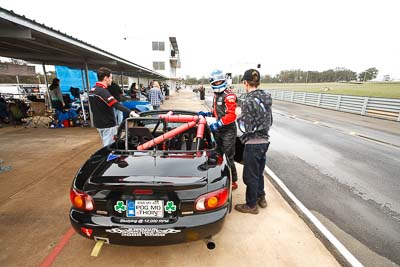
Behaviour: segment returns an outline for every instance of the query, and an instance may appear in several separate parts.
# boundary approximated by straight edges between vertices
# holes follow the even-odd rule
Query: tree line
[[[364,82],[369,81],[377,77],[378,71],[374,66],[364,71],[359,73],[353,71],[345,68],[330,69],[325,71],[306,71],[298,69],[296,70],[284,70],[274,76],[268,74],[262,75],[261,83],[313,83],[336,82],[346,82],[355,81]],[[45,83],[44,75],[38,73],[34,76],[22,76],[0,75],[0,83],[26,83],[30,84]],[[188,75],[184,79],[186,84],[192,85],[208,83],[208,77],[204,76],[200,78],[192,77]],[[234,75],[232,78],[232,83],[237,84],[241,82],[242,75]],[[47,76],[49,84],[56,76],[54,71],[49,71]],[[15,60],[11,63],[20,65],[27,64],[22,61]],[[119,75],[115,75],[114,80],[120,82],[121,78]],[[124,84],[128,83],[128,78],[124,75],[123,80]],[[385,80],[390,80],[387,74]]]
[[[304,71],[299,69],[295,70],[285,70],[274,76],[268,75],[269,74],[262,75],[261,83],[313,83],[336,82],[346,82],[355,81],[364,82],[369,81],[377,77],[378,71],[375,67],[371,67],[364,71],[359,73],[357,73],[351,70],[343,68],[330,69],[325,71]],[[194,77],[186,76],[185,81],[186,84],[203,84],[208,83],[208,78],[204,77],[204,76],[199,79]],[[235,84],[241,83],[240,82],[242,75],[234,75],[232,78],[232,82]]]

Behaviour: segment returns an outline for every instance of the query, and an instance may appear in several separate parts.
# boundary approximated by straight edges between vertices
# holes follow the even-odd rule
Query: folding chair
[[[41,125],[47,127],[48,127],[49,123],[51,119],[52,111],[46,109],[46,104],[43,102],[31,102],[30,104],[30,108],[28,112],[29,117],[25,125],[25,128],[32,124],[34,128],[36,128]]]

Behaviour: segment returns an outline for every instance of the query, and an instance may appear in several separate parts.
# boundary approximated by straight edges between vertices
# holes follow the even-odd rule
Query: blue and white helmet
[[[228,85],[227,83],[225,74],[220,70],[215,70],[210,74],[210,78],[209,81],[213,90],[213,92],[217,93],[221,93],[222,92],[226,89]]]

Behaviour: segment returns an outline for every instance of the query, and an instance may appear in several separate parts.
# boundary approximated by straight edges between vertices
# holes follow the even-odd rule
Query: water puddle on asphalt
[[[379,205],[384,205],[386,209],[396,212],[400,212],[400,208],[394,200],[385,195],[365,180],[362,172],[368,170],[365,165],[365,162],[356,162],[350,161],[341,153],[319,143],[314,140],[287,130],[282,127],[277,128],[272,128],[270,133],[271,139],[271,145],[269,149],[290,154],[301,159],[320,171],[323,174],[333,178],[339,183],[348,186],[353,193],[366,201],[372,200]],[[378,172],[374,175],[379,175],[379,170],[371,170]],[[290,166],[290,162],[286,163]]]

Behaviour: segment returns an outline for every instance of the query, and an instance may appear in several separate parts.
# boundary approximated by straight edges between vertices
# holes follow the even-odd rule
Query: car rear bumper
[[[79,210],[71,209],[70,214],[70,220],[73,227],[77,233],[87,238],[94,239],[103,239],[112,244],[147,246],[167,245],[199,240],[209,238],[219,232],[223,226],[224,220],[228,212],[228,207],[209,213],[199,214],[181,217],[176,221],[172,223],[147,225],[141,224],[123,224],[112,222],[111,217],[88,214]],[[82,227],[92,230],[90,237],[81,230]]]

